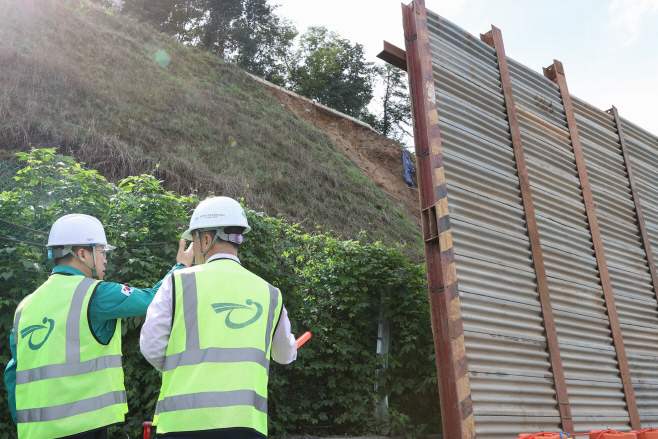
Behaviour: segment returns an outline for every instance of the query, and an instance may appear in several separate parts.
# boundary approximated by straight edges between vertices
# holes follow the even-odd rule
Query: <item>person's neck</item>
[[[205,256],[205,260],[207,261],[213,256],[219,254],[227,254],[232,255],[237,257],[238,255],[237,249],[235,249],[232,245],[228,244],[220,243],[216,243]]]
[[[92,273],[91,270],[79,261],[76,259],[72,259],[74,260],[68,263],[60,264],[60,266],[66,266],[77,269],[78,270],[85,274],[86,277],[92,277]]]

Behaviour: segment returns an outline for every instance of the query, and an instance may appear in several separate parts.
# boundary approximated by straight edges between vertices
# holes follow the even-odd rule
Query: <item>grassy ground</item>
[[[328,136],[288,112],[243,72],[211,55],[185,46],[135,20],[81,0],[0,0],[0,142],[2,158],[10,151],[49,146],[74,155],[113,181],[137,173],[152,172],[164,181],[168,189],[184,193],[194,190],[243,198],[250,207],[300,223],[307,231],[319,226],[345,238],[357,238],[363,229],[369,241],[378,239],[389,245],[406,244],[405,253],[417,260],[423,257],[420,233],[393,203],[336,150]]]

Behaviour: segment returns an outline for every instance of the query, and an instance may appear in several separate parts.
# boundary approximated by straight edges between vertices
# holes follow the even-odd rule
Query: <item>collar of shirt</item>
[[[205,262],[208,263],[214,261],[212,260],[225,259],[230,259],[235,261],[241,264],[241,263],[238,257],[230,254],[220,253],[218,254],[213,255]]]
[[[65,265],[61,265],[59,266],[55,266],[51,274],[56,274],[77,275],[81,275],[86,277],[86,275],[81,271],[73,267],[72,267]]]

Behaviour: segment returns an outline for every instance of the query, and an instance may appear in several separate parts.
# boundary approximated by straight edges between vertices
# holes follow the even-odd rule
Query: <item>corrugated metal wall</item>
[[[560,422],[542,321],[541,310],[530,250],[520,192],[495,53],[493,49],[451,23],[428,11],[428,18],[436,94],[453,238],[476,432],[478,438],[509,437],[509,433],[521,429],[531,431],[556,429]]]
[[[639,230],[629,182],[614,120],[611,116],[572,96],[573,105],[584,155],[607,263],[627,354],[630,356],[629,347],[630,338],[634,335],[632,331],[627,331],[626,325],[633,313],[637,314],[633,291],[641,289],[652,294],[652,285]],[[624,406],[623,394],[619,394],[619,402]],[[612,361],[616,361],[613,350]]]
[[[633,276],[618,276],[615,294],[625,344],[640,417],[643,426],[658,427],[658,306],[648,273],[646,258],[642,250],[638,259],[632,260]],[[622,118],[622,129],[630,158],[652,251],[658,251],[658,138]],[[629,259],[631,253],[628,249],[624,256]],[[641,245],[637,248],[643,249]]]
[[[443,156],[476,434],[477,438],[507,438],[523,432],[560,431],[560,417],[515,160],[495,49],[434,13],[427,11],[427,18]],[[550,295],[575,431],[610,428],[629,431],[630,421],[582,192],[559,87],[555,83],[515,61],[507,59]],[[614,117],[572,96],[573,105],[629,365],[642,427],[658,426],[658,307]],[[658,250],[658,138],[624,120],[624,132],[652,247]]]
[[[623,389],[600,285],[600,280],[575,161],[559,89],[556,84],[539,74],[508,58],[514,95],[518,108],[518,117],[531,188],[554,313],[557,333],[574,425],[579,432],[606,426],[617,429],[628,429],[630,420],[626,411]],[[592,386],[592,382],[605,383]]]

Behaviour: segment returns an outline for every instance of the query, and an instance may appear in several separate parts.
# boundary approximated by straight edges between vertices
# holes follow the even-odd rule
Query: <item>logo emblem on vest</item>
[[[29,326],[21,331],[21,338],[24,338],[29,335],[28,344],[29,348],[33,350],[37,350],[42,347],[49,337],[49,336],[54,328],[55,323],[54,320],[44,317],[43,322],[44,325],[33,325]],[[48,329],[47,333],[40,343],[34,345],[32,338],[35,332],[36,332],[42,329]],[[47,323],[49,324],[49,329],[47,326],[43,326]]]
[[[225,311],[229,311],[225,319],[226,326],[231,329],[240,329],[250,325],[257,321],[261,316],[263,312],[263,308],[260,304],[249,299],[245,300],[248,306],[231,303],[219,303],[211,304],[216,313],[219,314]],[[231,315],[233,311],[242,309],[254,311],[254,308],[250,307],[250,305],[255,305],[256,309],[255,308],[256,314],[250,319],[241,323],[236,323],[231,320]]]

